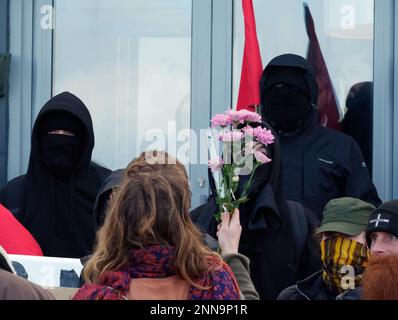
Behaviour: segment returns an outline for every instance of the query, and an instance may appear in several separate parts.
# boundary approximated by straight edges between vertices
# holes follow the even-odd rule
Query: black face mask
[[[276,131],[289,132],[296,131],[301,126],[302,126],[310,110],[310,101],[306,93],[299,89],[285,84],[270,87],[264,95],[264,100],[263,113],[267,121],[269,121]]]
[[[42,158],[45,166],[56,176],[66,176],[71,174],[77,166],[81,156],[82,146],[81,139],[75,136],[71,136],[52,134],[43,134],[40,141]]]

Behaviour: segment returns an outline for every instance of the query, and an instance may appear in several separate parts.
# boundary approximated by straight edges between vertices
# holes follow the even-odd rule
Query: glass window
[[[96,137],[96,144],[93,155],[94,160],[112,169],[125,167],[129,161],[147,148],[154,141],[145,141],[145,135],[153,129],[152,134],[162,132],[168,134],[190,127],[191,40],[191,0],[55,0],[56,17],[54,34],[53,95],[67,90],[80,97],[86,104],[92,115]]]
[[[339,106],[343,130],[354,137],[360,146],[370,171],[372,167],[372,159],[373,87],[373,56],[374,0],[307,0],[314,21],[317,35],[324,58],[332,81]],[[301,0],[283,0],[275,1],[253,0],[254,10],[256,18],[258,36],[264,68],[272,58],[285,53],[293,53],[306,57],[309,40],[306,31],[303,3]],[[242,9],[240,0],[234,0],[234,8],[233,91],[233,101],[235,106],[237,100],[244,44],[244,30]]]

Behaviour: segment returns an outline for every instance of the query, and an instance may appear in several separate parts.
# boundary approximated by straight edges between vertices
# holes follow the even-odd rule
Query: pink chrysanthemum
[[[222,159],[219,157],[215,158],[214,158],[210,160],[209,159],[208,165],[211,170],[213,173],[218,171],[221,170],[222,167],[224,163],[223,159]]]
[[[269,145],[273,143],[274,143],[275,138],[270,130],[259,126],[253,130],[253,133],[255,137],[258,141],[264,145]]]
[[[258,150],[254,150],[253,153],[257,161],[263,164],[265,164],[271,162],[271,159],[266,156],[265,154]]]
[[[211,121],[212,127],[227,127],[227,126],[232,124],[232,118],[227,114],[218,114],[214,116]]]
[[[235,111],[231,110],[226,112],[227,115],[231,117],[232,121],[240,124],[244,124],[246,122],[261,122],[261,116],[255,112],[247,111],[249,110],[245,110]]]

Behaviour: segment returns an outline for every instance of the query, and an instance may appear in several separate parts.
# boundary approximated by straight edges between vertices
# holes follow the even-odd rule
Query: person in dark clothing
[[[393,200],[384,203],[372,212],[366,231],[366,241],[371,255],[368,266],[364,274],[363,285],[357,288],[355,294],[346,295],[342,295],[342,300],[380,299],[396,299],[397,295],[395,284],[391,279],[396,279],[396,273],[390,271],[396,269],[398,253],[398,200]]]
[[[291,286],[282,291],[278,297],[279,300],[357,300],[360,293],[359,290],[362,280],[362,276],[367,264],[369,256],[369,251],[366,243],[365,232],[369,218],[375,207],[370,204],[358,199],[346,197],[332,200],[326,206],[324,212],[324,217],[321,226],[316,234],[322,236],[321,247],[321,251],[322,269],[304,280],[298,281],[296,285]]]
[[[103,225],[105,218],[109,200],[113,191],[117,189],[121,183],[125,169],[120,169],[112,172],[105,180],[99,190],[94,204],[94,212],[96,227],[97,230]]]
[[[347,111],[342,122],[342,126],[343,132],[355,139],[361,150],[365,160],[370,176],[372,176],[373,156],[372,140],[373,134],[373,82],[362,82],[355,84],[350,90],[346,102]]]
[[[254,174],[251,187],[248,192],[249,201],[239,206],[242,233],[239,245],[239,253],[244,255],[250,259],[250,274],[256,289],[262,300],[276,299],[281,290],[320,269],[319,257],[312,251],[310,234],[315,226],[309,226],[304,208],[298,203],[300,209],[293,211],[294,207],[286,201],[282,177],[281,158],[278,139],[276,138],[274,144],[269,146],[269,155],[273,161],[259,167]],[[218,221],[214,218],[215,213],[219,212],[215,198],[216,193],[213,179],[210,174],[210,182],[212,194],[209,198],[207,203],[197,208],[191,212],[191,217],[196,224],[203,231],[216,238]],[[242,189],[246,176],[241,176],[238,191]],[[267,128],[272,129],[268,124],[264,123]]]
[[[355,290],[346,294],[341,295],[341,300],[397,299],[397,288],[394,282],[397,278],[396,271],[398,252],[398,200],[393,200],[384,203],[372,212],[366,231],[366,239],[367,245],[370,251],[370,255],[369,264],[364,274],[362,285]]]
[[[260,82],[261,104],[261,112],[263,119],[267,120],[275,129],[280,140],[284,177],[283,184],[288,200],[296,201],[301,203],[313,212],[322,220],[323,208],[329,200],[341,197],[348,197],[359,198],[378,207],[381,203],[376,190],[369,176],[367,167],[358,144],[350,137],[339,132],[321,126],[319,120],[319,114],[317,110],[318,88],[313,69],[306,59],[292,54],[286,54],[274,58],[265,69]]]
[[[51,99],[41,110],[35,122],[32,135],[30,160],[27,173],[10,181],[0,193],[0,202],[11,211],[18,220],[28,229],[38,242],[42,249],[45,256],[79,258],[91,253],[95,236],[95,229],[93,207],[97,193],[102,183],[110,171],[90,161],[94,145],[94,133],[90,113],[82,101],[71,93],[65,92]]]
[[[384,203],[373,212],[370,218],[367,230],[366,237],[368,246],[370,249],[372,256],[398,255],[398,198]]]

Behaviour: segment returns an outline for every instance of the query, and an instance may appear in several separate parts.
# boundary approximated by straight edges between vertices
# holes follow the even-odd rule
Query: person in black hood
[[[99,229],[103,224],[105,220],[106,214],[107,209],[110,198],[113,191],[117,190],[122,181],[125,170],[124,169],[120,169],[112,172],[105,180],[99,190],[94,204],[94,214],[96,229]]]
[[[94,133],[90,113],[82,101],[71,93],[65,92],[52,98],[41,110],[35,122],[32,135],[30,160],[27,173],[10,181],[0,193],[0,202],[12,212],[15,216],[32,234],[39,243],[45,256],[80,258],[90,253],[92,249],[95,237],[95,228],[93,208],[97,193],[103,181],[111,171],[90,161],[94,144]]]
[[[283,183],[288,199],[299,202],[310,209],[322,220],[323,208],[329,200],[342,197],[353,197],[371,203],[377,207],[382,203],[369,176],[366,164],[358,144],[349,136],[321,126],[317,109],[318,93],[318,87],[312,66],[302,57],[292,54],[284,54],[273,59],[266,67],[262,75],[260,83],[261,105],[261,114],[275,129],[280,139],[283,166],[285,174]]]
[[[372,144],[373,132],[373,82],[361,82],[352,86],[347,97],[346,102],[347,111],[342,122],[342,126],[343,132],[355,139],[361,149],[370,174],[372,176],[373,156]]]
[[[267,147],[272,162],[260,166],[253,175],[252,184],[248,192],[249,201],[239,206],[242,231],[239,247],[239,252],[250,259],[250,272],[254,285],[260,296],[260,299],[267,300],[275,299],[284,288],[311,274],[320,267],[319,258],[310,235],[319,224],[317,218],[312,216],[310,212],[299,205],[286,200],[283,183],[279,141],[276,136],[275,142]],[[213,214],[219,211],[215,198],[216,190],[212,176],[209,172],[210,179],[211,195],[206,203],[191,212],[191,218],[202,231],[216,237],[218,224]],[[242,189],[249,176],[240,176],[238,191]],[[265,121],[262,126],[272,129]]]

